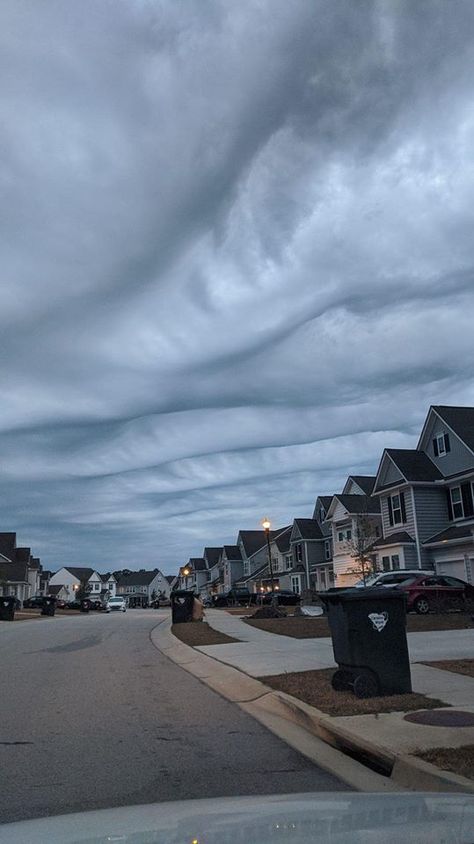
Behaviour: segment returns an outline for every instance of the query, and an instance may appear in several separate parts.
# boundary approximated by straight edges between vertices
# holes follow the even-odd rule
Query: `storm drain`
[[[409,713],[404,716],[404,720],[422,725],[444,727],[470,727],[474,726],[474,713],[464,711],[448,709],[440,709],[436,710],[423,710]]]

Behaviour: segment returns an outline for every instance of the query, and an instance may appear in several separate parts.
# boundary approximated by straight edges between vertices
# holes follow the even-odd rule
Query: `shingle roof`
[[[0,553],[4,555],[11,560],[13,560],[16,546],[16,532],[2,532],[0,535]]]
[[[207,569],[206,561],[202,558],[190,558],[188,564],[196,571],[202,571]]]
[[[245,552],[247,557],[251,556],[263,547],[266,543],[265,531],[261,530],[257,531],[240,530],[239,533],[239,537],[243,543]],[[284,526],[284,527],[269,531],[271,541],[275,539],[278,535],[287,530],[288,526]]]
[[[474,407],[452,406],[445,406],[437,405],[432,408],[461,439],[470,449],[474,451]]]
[[[293,521],[297,526],[300,533],[303,539],[322,539],[324,538],[318,522],[313,519],[306,519],[298,518]]]
[[[1,562],[0,565],[0,580],[3,580],[7,582],[17,583],[21,582],[28,583],[28,568],[25,562],[13,563],[8,562],[6,563]]]
[[[401,532],[396,532],[384,538],[377,539],[373,544],[372,548],[380,548],[394,544],[398,544],[415,543],[415,540],[405,531],[399,531]]]
[[[128,575],[121,576],[117,584],[122,587],[125,586],[130,586],[137,585],[141,586],[150,584],[157,574],[157,569],[152,571],[144,571],[132,572]]]
[[[58,594],[61,589],[63,589],[63,585],[61,584],[57,584],[59,585],[53,585],[48,587],[48,591],[51,596],[54,596]]]
[[[31,559],[31,549],[28,547],[17,547],[15,551],[15,559],[19,562],[24,562],[28,563]]]
[[[239,546],[229,545],[224,545],[223,547],[227,560],[238,561],[242,560],[241,552]]]
[[[360,514],[368,513],[369,514],[380,513],[380,501],[378,498],[370,496],[353,494],[337,494],[335,497],[349,513]]]
[[[222,551],[222,547],[205,547],[204,550],[203,556],[207,559],[209,567],[216,565],[219,559],[220,555]]]
[[[425,452],[412,449],[386,449],[387,453],[401,472],[407,481],[435,481],[443,477],[437,466],[433,463]]]
[[[329,507],[333,497],[333,495],[324,495],[322,496],[318,496],[318,498],[326,510]]]
[[[166,575],[165,578],[171,586],[173,583],[177,578],[177,576],[175,575]]]
[[[88,581],[95,571],[94,569],[86,567],[81,567],[65,566],[64,568],[74,576],[83,581]]]
[[[474,525],[472,522],[467,524],[453,526],[449,527],[425,540],[422,544],[424,545],[428,545],[439,542],[448,542],[454,540],[459,540],[466,539],[472,541],[474,532]]]
[[[368,476],[350,475],[349,477],[362,489],[366,495],[371,495],[375,484],[376,476]]]
[[[292,526],[289,527],[276,536],[274,540],[278,550],[282,553],[286,552],[290,550],[290,541]]]

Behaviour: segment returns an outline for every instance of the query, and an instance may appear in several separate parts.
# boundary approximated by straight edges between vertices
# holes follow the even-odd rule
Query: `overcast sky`
[[[170,573],[205,546],[234,542],[239,528],[256,529],[265,514],[278,526],[311,515],[316,495],[340,491],[348,473],[374,473],[383,447],[413,447],[430,403],[473,404],[474,10],[473,0],[320,0],[79,0],[2,0],[0,7],[1,364],[0,385],[1,530],[13,530],[51,569],[69,563],[108,568],[157,566]]]

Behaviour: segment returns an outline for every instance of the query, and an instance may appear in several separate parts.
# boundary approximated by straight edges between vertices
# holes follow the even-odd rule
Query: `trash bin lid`
[[[330,592],[320,593],[321,601],[334,603],[335,602],[362,601],[371,599],[387,601],[395,599],[398,600],[405,598],[405,592],[396,588],[383,587],[373,586],[375,587],[355,588],[344,588]]]

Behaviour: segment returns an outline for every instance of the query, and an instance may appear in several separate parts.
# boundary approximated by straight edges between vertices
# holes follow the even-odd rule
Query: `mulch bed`
[[[337,716],[346,716],[368,714],[375,714],[398,711],[406,712],[421,709],[432,709],[449,705],[439,700],[426,697],[421,694],[403,694],[365,699],[356,698],[350,691],[336,691],[331,688],[330,680],[336,669],[326,669],[267,676],[259,678],[263,683],[277,690],[285,692],[330,715]]]
[[[319,638],[330,637],[329,625],[326,617],[314,618],[308,618],[296,616],[289,616],[283,619],[246,619],[245,622],[264,631],[296,638]],[[470,615],[459,613],[438,614],[429,614],[425,616],[413,614],[407,615],[407,632],[425,632],[437,630],[467,629],[474,628],[474,624]]]
[[[211,628],[206,622],[191,622],[172,625],[171,632],[179,639],[186,644],[194,647],[199,646],[213,645],[233,643],[240,641],[236,639]]]
[[[474,779],[474,746],[473,744],[455,748],[435,748],[415,754],[420,758],[442,769],[470,779]]]
[[[443,670],[468,676],[474,678],[474,659],[460,659],[458,660],[450,660],[428,661],[423,662],[422,664]]]

